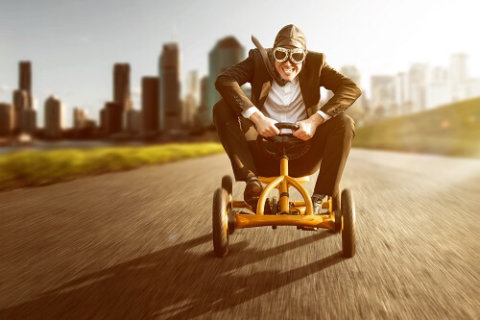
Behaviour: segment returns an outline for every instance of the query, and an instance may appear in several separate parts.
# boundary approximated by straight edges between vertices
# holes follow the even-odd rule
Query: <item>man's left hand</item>
[[[294,136],[301,140],[306,141],[312,138],[314,135],[318,126],[325,122],[324,118],[322,117],[317,113],[315,113],[309,118],[305,120],[299,121],[295,124],[299,125],[299,129],[293,132]]]

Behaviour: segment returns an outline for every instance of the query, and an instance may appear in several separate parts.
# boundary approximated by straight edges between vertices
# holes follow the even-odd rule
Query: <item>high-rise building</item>
[[[159,129],[168,133],[174,133],[181,130],[181,123],[182,107],[180,95],[181,94],[180,69],[180,53],[178,43],[168,43],[163,46],[163,50],[160,57],[159,69],[160,73],[160,98],[159,125]]]
[[[411,112],[411,108],[410,89],[409,83],[408,74],[404,72],[399,72],[395,77],[395,87],[394,91],[395,95],[395,102],[398,107],[398,114],[400,115],[407,114]]]
[[[412,108],[411,112],[417,112],[425,110],[427,105],[427,88],[429,80],[429,68],[428,64],[424,63],[416,63],[411,65],[408,76],[409,78],[409,87],[411,104]]]
[[[13,96],[14,111],[16,115],[15,119],[16,118],[14,127],[14,131],[18,133],[24,131],[24,127],[23,129],[22,124],[23,123],[22,118],[24,111],[25,110],[29,109],[29,96],[27,90],[23,90],[19,89],[21,90],[14,90],[13,95]]]
[[[371,81],[371,106],[375,114],[380,117],[386,116],[393,115],[397,113],[396,109],[395,98],[395,80],[393,76],[372,76]]]
[[[468,56],[463,53],[458,53],[456,54],[452,54],[450,60],[450,84],[452,92],[452,100],[455,101],[464,99],[468,97],[468,84],[469,78],[467,64],[468,60]]]
[[[128,63],[117,63],[114,65],[113,76],[113,83],[114,81],[113,90],[113,101],[121,105],[123,111],[127,111],[132,109],[132,104],[130,90],[130,67]]]
[[[106,117],[107,117],[105,105],[103,109],[102,107],[99,112],[99,124],[100,132],[103,132],[101,133],[105,134],[107,133],[106,126],[107,121]]]
[[[133,132],[134,130],[131,126],[132,124],[130,111],[133,110],[133,104],[131,99],[130,84],[130,65],[127,63],[115,63],[113,70],[113,102],[120,106],[121,112],[121,126],[125,131],[129,132]],[[114,113],[116,114],[116,110]]]
[[[33,107],[33,102],[31,86],[32,73],[31,70],[31,62],[29,61],[20,61],[19,64],[19,90],[24,90],[27,92],[28,96],[28,103],[27,108],[29,108]]]
[[[139,110],[132,109],[125,112],[126,120],[126,124],[127,132],[131,134],[135,134],[140,133],[142,120],[142,112]]]
[[[15,117],[14,108],[11,104],[5,103],[0,103],[0,136],[7,136],[13,133],[13,132],[15,125]]]
[[[200,81],[199,77],[198,72],[197,70],[193,70],[189,72],[187,80],[187,93],[192,95],[197,101],[199,101],[200,95]]]
[[[103,116],[104,125],[102,128],[104,132],[108,135],[118,133],[122,131],[122,125],[123,113],[124,113],[122,104],[115,102],[108,102],[105,104]]]
[[[202,129],[210,125],[209,119],[208,96],[208,92],[209,76],[203,76],[200,82],[200,103],[195,115],[195,122],[194,126],[198,129]]]
[[[160,81],[159,77],[142,77],[142,128],[143,134],[147,137],[155,136],[159,129],[158,120],[159,122],[159,91],[160,87],[159,82]]]
[[[32,85],[32,81],[31,63],[28,61],[19,61],[19,88],[13,92],[13,100],[15,117],[14,132],[17,133],[23,132],[33,134],[36,130],[36,112],[33,108],[33,98],[31,89]]]
[[[192,95],[187,95],[184,100],[183,103],[183,123],[185,127],[190,128],[194,126],[195,116],[198,107],[198,103],[197,102]]]
[[[89,120],[89,118],[86,111],[83,109],[76,107],[73,110],[73,128],[76,129],[82,129],[86,127]]]
[[[61,138],[62,134],[62,131],[64,127],[63,118],[63,108],[62,104],[60,100],[54,96],[51,96],[45,100],[45,133],[46,137],[51,138]]]
[[[209,78],[208,76],[204,76],[200,81],[200,105],[208,108],[208,103],[209,99],[208,96],[209,93],[208,88],[209,82]]]
[[[451,102],[452,100],[451,85],[450,87],[449,82],[448,71],[444,68],[440,66],[436,66],[431,70],[429,78],[429,82],[427,86],[426,93],[426,101],[425,105],[427,109],[437,107]]]
[[[208,123],[211,124],[213,119],[213,105],[221,98],[215,87],[215,83],[217,76],[228,67],[237,63],[244,59],[245,55],[245,49],[234,36],[228,36],[218,41],[214,48],[209,52],[209,73],[208,96]]]
[[[132,123],[130,120],[128,115],[131,110],[133,110],[133,103],[131,99],[130,84],[130,67],[128,63],[116,63],[113,67],[113,101],[106,102],[104,108],[100,113],[100,125],[102,132],[108,135],[121,132],[124,127],[126,131],[130,132],[133,130],[128,126]]]
[[[187,94],[185,99],[184,104],[182,119],[184,124],[189,128],[194,126],[194,120],[195,114],[197,110],[199,102],[199,86],[198,71],[191,71],[188,76],[187,81]]]
[[[75,107],[73,111],[73,127],[75,134],[76,138],[82,138],[91,137],[94,133],[96,125],[94,120],[89,119],[87,112],[83,109]]]
[[[31,135],[35,134],[37,130],[36,119],[37,119],[37,115],[36,110],[32,109],[26,109],[22,111],[21,110],[20,119],[21,117],[20,127],[22,128],[22,132],[27,133]]]

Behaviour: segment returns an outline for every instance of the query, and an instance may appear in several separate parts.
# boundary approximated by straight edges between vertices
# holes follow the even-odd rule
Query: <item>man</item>
[[[289,173],[293,176],[304,176],[314,173],[321,166],[312,197],[315,213],[320,213],[322,202],[331,196],[338,200],[339,184],[354,134],[354,121],[343,112],[361,95],[360,89],[349,79],[336,71],[325,63],[325,56],[321,53],[307,51],[305,36],[299,28],[293,25],[287,25],[280,30],[275,39],[273,48],[266,50],[252,37],[258,49],[250,50],[249,55],[245,60],[227,69],[217,77],[215,85],[223,99],[214,105],[213,116],[219,137],[230,159],[235,177],[237,181],[246,181],[244,200],[254,208],[263,189],[257,176],[275,176],[279,174],[279,161],[269,157],[259,147],[256,140],[258,134],[264,137],[271,137],[280,133],[274,123],[281,122],[298,123],[299,129],[293,132],[294,136],[311,144],[310,150],[300,158],[289,162]],[[320,90],[322,86],[332,91],[335,95],[320,109]],[[247,98],[240,86],[247,82],[251,83],[251,99]]]

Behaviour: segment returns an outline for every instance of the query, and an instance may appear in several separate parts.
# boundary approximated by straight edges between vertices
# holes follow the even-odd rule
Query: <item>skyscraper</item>
[[[200,103],[197,109],[195,117],[195,127],[198,129],[202,129],[210,125],[208,118],[209,109],[208,108],[208,87],[209,77],[207,76],[203,76],[200,82]]]
[[[213,120],[213,105],[221,98],[215,87],[215,81],[219,74],[224,71],[228,67],[233,65],[244,59],[245,55],[245,49],[234,36],[228,36],[218,41],[214,48],[209,52],[209,73],[208,96],[208,123],[211,124]]]
[[[468,56],[463,53],[459,53],[455,54],[452,54],[450,60],[450,77],[452,93],[452,100],[454,101],[461,100],[467,98],[468,94],[468,83],[469,77],[468,73],[467,64]]]
[[[409,72],[409,83],[410,95],[412,106],[412,112],[416,112],[425,110],[427,103],[427,95],[426,91],[429,80],[428,74],[429,72],[429,68],[428,64],[424,63],[416,63],[411,65]]]
[[[32,74],[31,69],[31,62],[29,61],[20,61],[19,64],[19,90],[24,90],[27,92],[28,98],[28,103],[27,108],[29,108],[33,107],[33,103],[31,85]]]
[[[126,118],[126,131],[131,134],[135,134],[140,133],[142,125],[142,115],[141,111],[133,109],[132,109],[125,112],[124,115]]]
[[[36,112],[33,108],[33,98],[31,89],[32,85],[32,78],[31,63],[28,61],[19,61],[19,88],[13,92],[13,100],[15,117],[14,132],[17,133],[23,132],[31,134],[35,133],[36,129]]]
[[[161,82],[159,82],[160,90],[159,130],[169,133],[178,132],[181,128],[181,121],[182,109],[180,94],[181,87],[180,78],[180,55],[178,43],[168,43],[163,46],[163,50],[160,57],[159,70]]]
[[[445,68],[440,66],[436,66],[430,71],[429,81],[426,92],[426,108],[432,108],[452,102],[452,94],[450,85],[449,81],[448,72]]]
[[[118,133],[122,131],[122,124],[123,114],[122,105],[116,102],[106,102],[105,105],[103,115],[102,114],[103,120],[103,125],[102,130],[108,135]]]
[[[117,63],[114,65],[113,76],[113,83],[114,81],[113,90],[113,101],[121,105],[122,111],[127,111],[132,109],[132,104],[130,90],[130,67],[128,63]]]
[[[10,135],[13,131],[15,123],[15,118],[14,109],[12,105],[7,103],[0,103],[0,136],[6,136]]]
[[[396,113],[396,110],[393,110],[395,105],[395,82],[393,76],[372,76],[371,81],[371,104],[373,111],[377,117],[381,117],[391,115]]]
[[[400,115],[407,114],[411,112],[411,106],[410,89],[408,79],[408,74],[404,72],[399,72],[395,77],[395,103],[398,105],[399,109],[398,111]]]
[[[37,115],[36,110],[32,109],[25,109],[21,114],[21,125],[22,131],[31,135],[35,134],[37,130],[37,123],[36,118],[37,120]]]
[[[23,115],[25,110],[29,109],[29,96],[27,90],[23,90],[19,89],[21,90],[14,90],[13,95],[14,113],[15,111],[16,117],[14,127],[14,131],[19,132],[20,132],[24,131],[23,122]]]
[[[73,126],[75,137],[80,138],[85,138],[92,137],[94,133],[96,126],[95,121],[91,120],[88,115],[85,109],[83,109],[76,107],[73,111]]]
[[[93,129],[95,126],[95,122],[89,118],[89,117],[85,109],[83,109],[76,107],[73,111],[73,128],[77,130],[79,130],[89,128]]]
[[[129,120],[128,114],[133,108],[130,91],[130,67],[128,63],[116,63],[113,67],[113,101],[106,102],[104,108],[100,113],[100,126],[103,132],[108,135],[120,132],[125,127],[126,131],[132,131],[129,125],[133,122]]]
[[[191,71],[188,76],[187,81],[187,94],[185,99],[182,118],[184,124],[188,127],[193,127],[195,114],[198,107],[199,101],[199,86],[198,71]]]
[[[158,123],[159,119],[159,77],[142,77],[142,122],[143,132],[146,137],[151,137],[156,135],[159,129]]]
[[[60,138],[62,135],[62,131],[64,126],[63,119],[63,108],[62,104],[60,100],[54,96],[51,96],[45,100],[45,133],[46,137],[51,138]]]

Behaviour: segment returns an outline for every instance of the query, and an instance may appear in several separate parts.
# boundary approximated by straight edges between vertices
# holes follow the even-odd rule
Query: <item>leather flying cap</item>
[[[274,48],[277,47],[292,46],[306,50],[306,39],[304,34],[299,28],[292,24],[283,27],[278,33],[275,39],[274,44]]]

